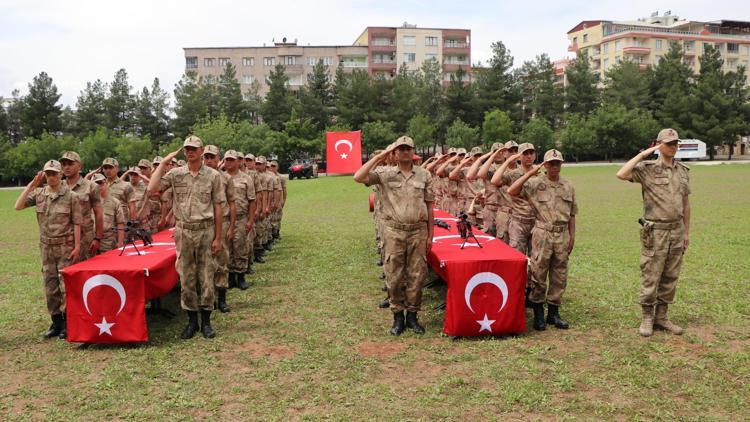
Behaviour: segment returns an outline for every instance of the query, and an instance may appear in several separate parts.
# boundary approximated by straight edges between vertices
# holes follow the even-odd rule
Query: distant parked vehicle
[[[295,178],[301,179],[302,178],[318,178],[318,167],[316,163],[309,160],[296,160],[290,165],[289,172],[289,179],[292,180]]]
[[[675,159],[684,160],[703,160],[708,158],[705,142],[695,139],[680,139],[678,142],[678,150],[675,156]],[[657,149],[656,153],[658,156],[659,152]]]

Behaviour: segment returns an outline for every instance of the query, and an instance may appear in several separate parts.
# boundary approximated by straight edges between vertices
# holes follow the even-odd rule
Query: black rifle
[[[112,228],[111,230],[115,233],[120,230],[123,230],[125,234],[125,241],[119,255],[120,257],[128,245],[132,245],[140,256],[140,252],[134,242],[139,239],[142,241],[144,246],[152,245],[153,240],[150,232],[140,226],[140,221],[136,220],[128,220],[124,229]]]
[[[450,225],[446,222],[442,220],[438,219],[434,219],[434,225],[442,228],[448,230],[450,230]]]
[[[458,221],[457,226],[460,236],[463,242],[460,249],[464,249],[465,246],[468,239],[473,239],[480,248],[483,248],[481,244],[474,234],[472,227],[472,223],[468,220],[468,216],[465,211],[460,211],[458,217]]]

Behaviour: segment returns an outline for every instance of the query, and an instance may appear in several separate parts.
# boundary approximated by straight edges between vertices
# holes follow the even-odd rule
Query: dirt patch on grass
[[[403,352],[407,347],[407,345],[403,343],[393,342],[379,342],[365,341],[356,346],[356,350],[361,356],[369,358],[374,358],[378,359],[391,357]]]

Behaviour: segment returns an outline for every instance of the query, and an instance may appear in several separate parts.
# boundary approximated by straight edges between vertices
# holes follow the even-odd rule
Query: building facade
[[[352,45],[324,46],[309,46],[298,45],[297,41],[288,42],[285,37],[281,42],[274,42],[272,46],[184,48],[185,71],[195,71],[203,83],[214,83],[223,72],[228,62],[232,63],[237,71],[237,78],[243,93],[247,93],[256,81],[261,96],[268,92],[267,77],[276,64],[283,64],[288,75],[290,89],[296,90],[305,85],[314,65],[320,60],[328,67],[331,78],[341,66],[346,71],[361,69],[367,71],[369,75],[391,78],[395,75],[399,66],[404,66],[410,71],[417,71],[425,60],[435,60],[441,64],[444,83],[448,83],[460,66],[466,71],[465,81],[471,81],[470,29],[442,29],[420,28],[405,23],[402,27],[367,27]]]
[[[592,70],[603,78],[606,71],[621,60],[630,60],[637,63],[644,69],[651,65],[656,65],[669,50],[671,43],[677,43],[683,48],[684,56],[683,60],[696,73],[700,71],[699,58],[706,45],[714,45],[721,53],[725,71],[735,71],[742,65],[750,78],[750,22],[724,20],[711,22],[689,21],[673,15],[669,12],[661,15],[657,12],[648,17],[632,21],[615,21],[593,20],[582,21],[567,33],[570,43],[567,51],[576,52],[581,51],[587,54],[591,63]]]

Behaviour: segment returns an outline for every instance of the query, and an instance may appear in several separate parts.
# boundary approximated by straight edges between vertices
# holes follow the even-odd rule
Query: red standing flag
[[[362,165],[361,131],[354,131],[350,132],[326,132],[327,154],[327,173],[348,174],[354,174]]]

